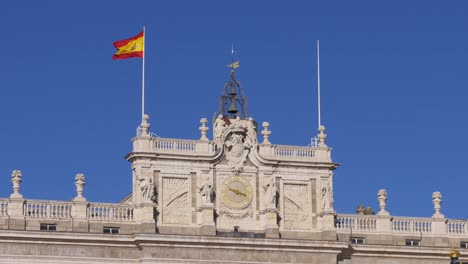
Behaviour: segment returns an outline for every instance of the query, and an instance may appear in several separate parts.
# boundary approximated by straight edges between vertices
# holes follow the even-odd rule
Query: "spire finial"
[[[145,114],[143,114],[142,119],[142,121],[138,129],[137,135],[140,136],[149,136],[150,134],[150,130],[149,132],[150,126],[150,125],[148,121],[149,119],[149,115]]]
[[[317,134],[318,142],[318,146],[321,147],[327,147],[326,142],[325,144],[325,140],[327,136],[324,132],[325,130],[325,126],[321,125],[320,125],[318,130],[319,132],[318,136]]]

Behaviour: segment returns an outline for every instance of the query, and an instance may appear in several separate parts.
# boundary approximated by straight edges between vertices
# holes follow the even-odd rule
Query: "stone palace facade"
[[[162,138],[151,135],[148,115],[144,115],[136,137],[133,140],[133,150],[125,157],[132,165],[133,191],[119,203],[103,203],[87,201],[83,195],[85,176],[77,173],[75,180],[77,196],[71,201],[33,200],[23,197],[19,188],[23,179],[21,171],[14,170],[11,177],[13,188],[10,198],[0,198],[0,263],[303,263],[326,264],[365,264],[369,263],[442,264],[449,263],[448,253],[452,247],[459,248],[463,255],[468,255],[468,221],[447,219],[440,212],[442,195],[436,191],[433,195],[435,214],[430,218],[392,216],[386,209],[386,190],[377,191],[380,210],[375,214],[363,210],[356,214],[338,214],[333,208],[333,177],[337,164],[332,161],[330,147],[326,145],[325,127],[320,126],[315,145],[309,146],[276,145],[269,141],[269,123],[263,122],[261,127],[246,113],[246,101],[235,78],[234,67],[220,102],[219,116],[213,121],[212,139],[208,138],[207,118],[201,119],[200,140]]]

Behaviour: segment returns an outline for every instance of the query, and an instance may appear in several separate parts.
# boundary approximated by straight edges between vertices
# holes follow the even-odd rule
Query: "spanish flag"
[[[142,58],[144,55],[144,30],[137,35],[128,39],[120,40],[113,43],[114,47],[117,48],[117,52],[112,56],[113,60],[125,59],[127,58],[138,57]]]

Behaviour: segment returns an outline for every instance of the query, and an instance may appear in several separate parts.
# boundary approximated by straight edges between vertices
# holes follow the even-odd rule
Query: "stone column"
[[[20,185],[22,181],[22,172],[19,170],[12,170],[11,180],[13,185],[13,192],[10,197],[7,210],[9,217],[9,229],[18,230],[25,230],[25,225],[24,208],[25,200],[20,192]]]

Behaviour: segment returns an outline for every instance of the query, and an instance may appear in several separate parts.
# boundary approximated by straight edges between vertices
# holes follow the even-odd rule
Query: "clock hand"
[[[228,189],[238,195],[247,196],[246,194],[236,189],[230,188]]]

